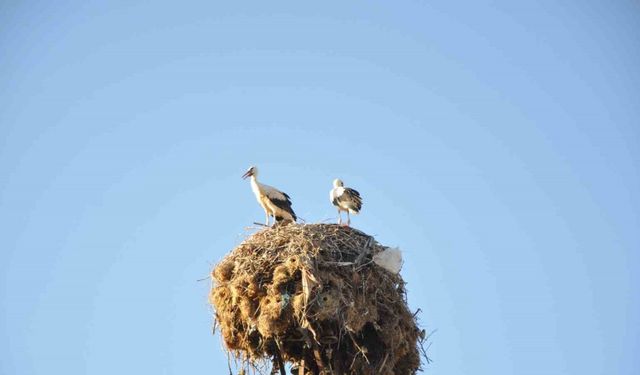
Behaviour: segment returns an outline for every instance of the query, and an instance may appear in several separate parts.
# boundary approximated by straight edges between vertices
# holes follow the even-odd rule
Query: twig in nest
[[[368,364],[370,364],[369,360],[366,354],[366,349],[365,349],[358,345],[358,344],[351,333],[349,331],[348,333],[354,345],[363,356]],[[354,359],[355,361],[355,358]]]
[[[434,361],[430,359],[427,354],[427,351],[430,347],[432,343],[430,341],[425,349],[424,344],[424,343],[430,339],[430,337],[438,330],[434,330],[425,336],[425,331],[423,330],[422,329],[420,338],[418,342],[420,351],[422,356],[424,357],[427,364],[429,364]]]
[[[321,263],[327,265],[344,266],[352,265],[355,263],[351,262],[334,262],[326,261]]]
[[[389,356],[389,353],[387,352],[382,363],[379,367],[379,370],[382,370],[384,367],[386,363]]]
[[[360,264],[366,256],[367,255],[368,255],[370,251],[367,244],[367,247],[361,250],[361,252],[358,256],[354,262],[356,264],[359,266],[360,266]]]
[[[281,355],[281,349],[280,345],[279,340],[275,340],[276,345],[275,356],[279,370],[281,375],[286,375],[286,372],[284,364]]]

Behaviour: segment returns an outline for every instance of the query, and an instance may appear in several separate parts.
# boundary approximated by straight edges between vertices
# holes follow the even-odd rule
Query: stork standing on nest
[[[343,182],[339,179],[335,179],[333,182],[333,188],[330,193],[330,199],[333,205],[337,207],[339,215],[339,224],[342,224],[341,211],[347,211],[347,226],[350,226],[350,214],[357,214],[360,212],[362,205],[362,199],[358,191],[350,188],[345,188]]]
[[[273,187],[257,182],[258,169],[252,165],[242,177],[244,179],[251,177],[251,184],[252,190],[256,197],[259,203],[265,211],[266,219],[266,226],[269,226],[271,216],[274,216],[276,222],[295,222],[297,218],[295,213],[291,207],[292,203],[289,196],[285,193]]]

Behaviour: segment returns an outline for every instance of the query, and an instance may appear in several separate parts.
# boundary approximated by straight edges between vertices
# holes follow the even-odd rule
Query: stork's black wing
[[[353,189],[349,188],[344,188],[343,193],[334,200],[338,201],[333,204],[339,203],[347,207],[351,210],[355,212],[360,212],[362,205],[362,199],[359,192]]]
[[[295,222],[298,218],[292,208],[292,203],[289,195],[283,192],[273,189],[276,191],[271,192],[267,195],[270,201],[276,206],[284,211],[289,213],[292,217]],[[276,217],[276,221],[280,221],[284,218],[280,217]]]

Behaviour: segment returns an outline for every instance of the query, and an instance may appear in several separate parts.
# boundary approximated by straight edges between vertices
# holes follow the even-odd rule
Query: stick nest
[[[329,224],[291,225],[263,229],[249,237],[216,265],[212,272],[213,283],[209,299],[215,310],[215,324],[219,327],[226,349],[237,359],[256,369],[264,368],[272,358],[276,368],[281,363],[289,362],[305,370],[296,370],[296,374],[383,374],[394,375],[415,374],[420,368],[419,346],[424,334],[417,326],[415,315],[409,311],[406,301],[405,284],[399,275],[393,274],[372,262],[372,256],[386,249],[369,236],[355,229]]]

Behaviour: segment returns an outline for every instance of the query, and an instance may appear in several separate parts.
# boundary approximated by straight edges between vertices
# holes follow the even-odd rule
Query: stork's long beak
[[[242,177],[242,179],[245,179],[251,176],[251,171],[247,171]]]

